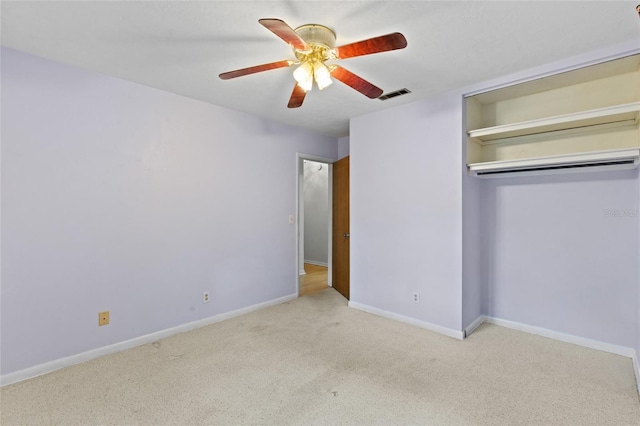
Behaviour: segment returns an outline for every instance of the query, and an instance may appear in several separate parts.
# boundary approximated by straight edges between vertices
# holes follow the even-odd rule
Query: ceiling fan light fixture
[[[282,20],[274,18],[264,18],[257,21],[263,26],[289,45],[293,50],[296,61],[284,60],[226,72],[219,74],[220,79],[225,80],[275,69],[287,67],[295,64],[300,65],[293,71],[293,76],[296,81],[287,108],[297,108],[301,106],[308,91],[313,89],[314,80],[320,90],[330,86],[334,78],[373,100],[383,94],[383,90],[340,66],[332,64],[327,65],[326,61],[351,58],[405,48],[407,44],[405,37],[397,32],[335,47],[336,33],[330,28],[322,25],[312,24],[303,25],[294,29]]]
[[[293,78],[297,81],[298,85],[306,91],[312,90],[314,72],[313,67],[311,63],[304,61],[293,73]]]
[[[324,63],[320,62],[316,62],[313,67],[314,71],[314,77],[319,89],[322,90],[332,84],[332,80],[330,76],[330,72],[328,68]]]

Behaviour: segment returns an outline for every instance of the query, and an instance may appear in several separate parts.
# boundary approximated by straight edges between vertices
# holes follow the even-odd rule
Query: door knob
[[[346,237],[350,237],[350,234],[349,233],[345,233],[344,232],[343,237],[348,238]]]

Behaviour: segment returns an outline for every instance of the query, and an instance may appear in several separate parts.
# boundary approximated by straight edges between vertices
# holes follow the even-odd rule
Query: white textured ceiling
[[[323,1],[235,1],[62,1],[26,2],[1,1],[1,43],[8,47],[225,107],[250,113],[339,137],[348,135],[348,118],[431,96],[450,90],[598,49],[640,38],[640,20],[635,10],[638,1]],[[411,94],[385,101],[371,100],[339,82],[320,92],[316,89],[308,94],[301,109],[286,108],[293,85],[292,68],[279,69],[225,81],[217,77],[220,72],[286,59],[294,59],[289,46],[257,23],[259,18],[280,18],[294,28],[307,23],[323,24],[336,30],[339,45],[397,31],[404,34],[408,42],[406,49],[343,60],[340,64],[388,92],[403,88],[411,90]]]

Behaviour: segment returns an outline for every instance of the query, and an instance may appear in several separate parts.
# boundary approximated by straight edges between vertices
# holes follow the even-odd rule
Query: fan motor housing
[[[306,24],[298,27],[294,30],[305,42],[311,46],[321,46],[330,49],[335,48],[336,35],[334,31],[325,26],[317,24]]]

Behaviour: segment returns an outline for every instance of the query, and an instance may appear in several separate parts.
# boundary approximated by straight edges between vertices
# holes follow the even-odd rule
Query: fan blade
[[[288,25],[283,21],[279,19],[260,19],[259,23],[272,32],[295,49],[304,51],[311,50],[310,46]]]
[[[281,61],[240,69],[231,71],[219,74],[219,77],[224,80],[226,80],[251,74],[270,70],[279,68],[288,67],[296,62],[289,60],[285,60]]]
[[[288,104],[288,108],[297,108],[301,106],[304,100],[307,92],[296,83],[295,85]]]
[[[334,50],[337,58],[342,59],[350,58],[360,56],[405,48],[407,46],[407,42],[404,36],[400,33],[394,33],[369,39],[337,47]]]
[[[383,90],[365,80],[353,73],[339,66],[335,65],[330,74],[338,80],[349,86],[373,100],[383,94]]]

